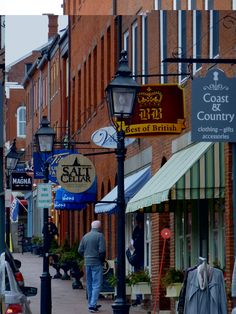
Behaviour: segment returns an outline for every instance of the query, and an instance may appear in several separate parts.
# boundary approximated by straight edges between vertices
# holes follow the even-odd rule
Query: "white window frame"
[[[123,43],[124,51],[125,49],[128,53],[127,48],[128,50],[127,43],[127,38],[129,38],[129,31],[128,30],[124,33],[123,38]]]
[[[151,274],[151,261],[152,253],[151,255],[152,249],[151,245],[152,241],[152,226],[151,215],[149,214],[143,214],[145,215],[144,220],[144,268],[147,269]],[[149,261],[149,265],[147,264],[147,260]]]
[[[135,64],[137,60],[136,61],[135,54],[135,43],[136,45],[135,38],[135,32],[138,27],[138,23],[136,20],[132,25],[132,74],[135,75]]]
[[[177,0],[173,0],[173,10],[177,10]]]
[[[232,9],[235,10],[236,10],[236,0],[233,0],[232,5]]]
[[[196,38],[197,34],[197,15],[196,10],[193,10],[193,58],[197,58],[197,36]],[[194,75],[203,67],[201,67],[197,69],[197,63],[193,63],[193,75]]]
[[[205,10],[208,10],[208,0],[205,0]]]
[[[159,4],[159,0],[155,0],[154,5],[154,9],[156,10],[160,10],[161,8],[161,6]]]
[[[142,73],[143,75],[147,74],[146,71],[147,69],[145,68],[146,52],[145,46],[146,38],[145,36],[146,32],[146,24],[145,24],[147,17],[148,16],[144,15],[142,17]],[[146,82],[146,78],[144,77],[142,77],[142,84],[145,84]]]
[[[26,126],[26,107],[23,105],[17,108],[17,137],[22,138],[26,138],[26,134],[21,134],[20,131],[20,124],[25,123]],[[20,114],[23,109],[25,112],[25,120],[20,121]]]

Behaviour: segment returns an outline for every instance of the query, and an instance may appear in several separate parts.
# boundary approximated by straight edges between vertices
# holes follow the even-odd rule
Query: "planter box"
[[[131,285],[130,287],[127,283],[126,285],[126,295],[128,296],[132,294],[132,290]],[[117,289],[115,286],[115,295],[117,295]]]
[[[171,285],[166,287],[166,297],[169,297],[178,298],[182,287],[182,283],[174,283]]]
[[[132,294],[151,294],[151,287],[150,283],[145,282],[142,282],[138,283],[132,286]]]

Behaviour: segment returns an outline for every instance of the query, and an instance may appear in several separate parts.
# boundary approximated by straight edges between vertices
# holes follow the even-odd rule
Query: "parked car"
[[[21,262],[19,260],[15,259],[14,258],[10,251],[8,247],[6,245],[5,252],[5,259],[9,264],[12,270],[16,280],[20,288],[23,290],[24,284],[24,279],[22,274],[19,269],[20,269],[21,265]]]
[[[37,294],[37,288],[31,287],[23,287],[24,293],[23,292],[16,281],[14,273],[9,263],[5,258],[5,253],[1,254],[0,269],[0,277],[3,278],[5,277],[5,280],[2,280],[1,290],[2,290],[4,295],[5,311],[7,311],[3,314],[32,314],[30,307],[30,302],[27,298],[27,296],[33,296]]]

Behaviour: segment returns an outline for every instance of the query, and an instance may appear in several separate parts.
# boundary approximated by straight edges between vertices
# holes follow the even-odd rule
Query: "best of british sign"
[[[219,69],[211,69],[207,74],[205,78],[198,77],[193,79],[192,86],[192,140],[195,141],[218,142],[224,141],[231,142],[236,142],[236,108],[235,104],[236,96],[236,78],[230,78],[226,77],[223,71]]]
[[[178,134],[182,132],[182,130],[186,128],[185,123],[186,119],[185,112],[185,105],[184,90],[179,84],[157,84],[153,85],[142,85],[137,97],[133,116],[128,121],[128,125],[123,124],[126,136],[142,137],[143,136],[153,136],[163,134]]]

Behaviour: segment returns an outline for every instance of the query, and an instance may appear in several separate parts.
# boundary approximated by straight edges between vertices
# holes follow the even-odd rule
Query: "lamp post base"
[[[120,300],[116,300],[115,303],[112,304],[113,314],[129,314],[130,305],[125,302],[127,301]]]
[[[51,277],[49,273],[47,272],[43,272],[40,278],[41,278],[41,293],[40,310],[40,314],[50,314],[52,313],[51,294]]]

